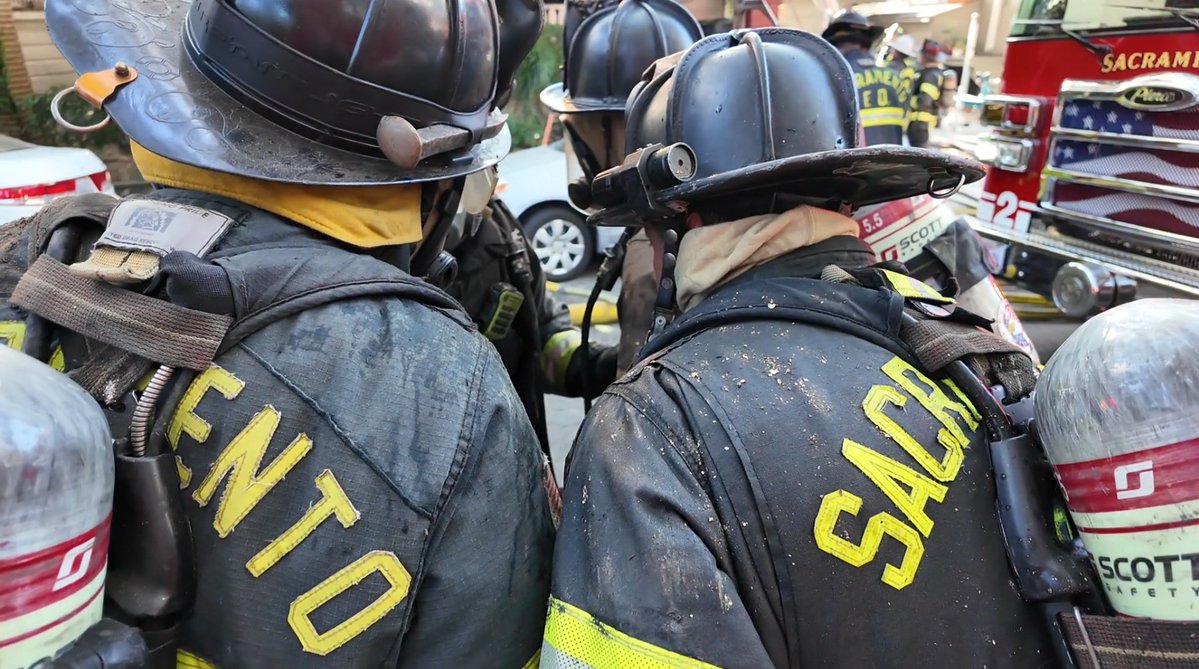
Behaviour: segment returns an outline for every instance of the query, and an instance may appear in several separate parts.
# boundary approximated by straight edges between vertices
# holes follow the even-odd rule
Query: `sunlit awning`
[[[960,8],[965,4],[964,0],[951,1],[939,0],[885,0],[881,2],[864,3],[855,5],[855,9],[875,19],[877,23],[885,24],[890,23],[902,23],[925,22],[937,16]]]

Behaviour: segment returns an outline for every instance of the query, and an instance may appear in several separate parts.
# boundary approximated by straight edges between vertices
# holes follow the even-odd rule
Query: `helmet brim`
[[[661,204],[671,203],[673,209],[702,207],[703,203],[744,195],[767,193],[784,193],[816,200],[836,200],[856,206],[864,206],[927,194],[951,191],[965,184],[977,181],[985,175],[984,167],[975,161],[925,149],[889,145],[814,153],[761,163],[746,168],[694,180],[654,193],[654,199]],[[601,213],[592,219],[595,224],[603,225],[605,216]],[[623,219],[612,224],[627,225]]]
[[[53,41],[78,73],[108,70],[121,61],[129,64],[140,76],[104,103],[104,109],[129,137],[154,154],[203,169],[272,181],[317,185],[383,185],[433,181],[466,175],[498,163],[510,150],[511,138],[506,127],[496,136],[476,144],[469,151],[433,156],[412,169],[403,169],[388,160],[328,146],[273,123],[231,97],[198,70],[184,47],[183,25],[190,4],[179,0],[150,3],[119,3],[114,0],[92,1],[86,14],[69,2],[47,2],[46,21]]]
[[[601,100],[589,98],[573,98],[565,88],[565,83],[559,82],[546,87],[540,94],[540,102],[551,111],[559,114],[582,113],[613,112],[624,113],[626,100]]]
[[[831,41],[839,34],[850,32],[866,32],[871,42],[876,42],[883,34],[885,29],[879,26],[869,25],[843,24],[834,24],[827,27],[821,36],[827,41]]]

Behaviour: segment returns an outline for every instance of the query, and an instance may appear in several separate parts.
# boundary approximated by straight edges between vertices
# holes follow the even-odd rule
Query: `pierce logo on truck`
[[[1143,85],[1128,88],[1121,91],[1116,100],[1122,105],[1131,109],[1150,111],[1175,111],[1184,109],[1194,106],[1199,99],[1199,95],[1194,91],[1171,87]]]

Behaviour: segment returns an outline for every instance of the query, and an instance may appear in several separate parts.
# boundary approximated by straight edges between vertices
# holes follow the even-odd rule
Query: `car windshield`
[[[1164,28],[1195,29],[1184,18],[1199,19],[1199,0],[1022,0],[1018,15],[1013,23],[1012,36],[1047,36],[1060,35],[1064,32],[1109,31],[1141,32],[1148,29]]]
[[[3,153],[16,150],[34,148],[35,145],[25,142],[15,138],[4,135],[0,135],[0,153]]]

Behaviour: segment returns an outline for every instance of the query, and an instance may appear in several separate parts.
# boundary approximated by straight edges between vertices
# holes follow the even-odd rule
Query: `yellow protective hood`
[[[276,214],[340,241],[357,247],[368,248],[413,243],[421,240],[421,184],[362,186],[306,185],[270,181],[206,170],[170,160],[131,142],[132,157],[146,180],[157,185],[193,190],[225,196]]]

